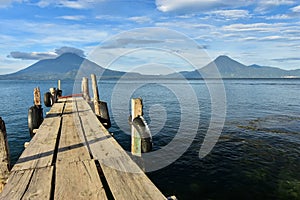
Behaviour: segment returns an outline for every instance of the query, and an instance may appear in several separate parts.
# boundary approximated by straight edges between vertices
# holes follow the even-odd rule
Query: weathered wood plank
[[[26,190],[26,189],[28,185],[34,169],[29,169],[31,170],[25,170],[12,172],[12,173],[9,178],[8,181],[7,185],[4,188],[2,192],[1,194],[0,192],[0,199],[7,200],[17,200],[21,199]]]
[[[4,189],[2,193],[0,193],[0,199],[14,200],[27,199],[38,199],[36,200],[50,199],[52,174],[53,172],[53,167],[46,167],[48,168],[33,169],[17,171],[12,172],[11,176],[9,177],[7,186]]]
[[[61,119],[60,115],[64,107],[64,103],[55,103],[46,118],[44,120],[42,124],[37,131],[37,133],[32,139],[27,147],[24,151],[15,165],[12,170],[13,171],[28,169],[32,169],[45,167],[51,165],[57,137],[60,127]]]
[[[22,199],[35,200],[46,200],[50,199],[51,193],[51,185],[53,170],[53,166],[49,167],[37,169],[34,172],[27,190],[26,191]]]
[[[116,200],[117,199],[121,199],[125,197],[128,199],[152,199],[156,200],[161,199],[166,199],[162,193],[158,189],[145,174],[141,172],[139,173],[135,173],[127,172],[128,168],[128,159],[124,157],[117,158],[112,158],[107,166],[108,160],[101,164],[102,169],[104,173],[111,190]],[[121,170],[115,169],[114,166],[118,166],[118,168],[124,168]]]
[[[88,150],[85,145],[85,142],[83,136],[82,130],[80,126],[76,126],[75,123],[76,122],[80,124],[78,114],[76,113],[77,111],[72,102],[73,101],[68,101],[66,104],[63,114],[62,124],[61,129],[61,135],[59,143],[58,153],[57,157],[57,161],[68,162],[75,162],[85,160],[90,160],[90,156]]]
[[[81,161],[77,162],[69,163],[59,162],[56,171],[56,179],[54,199],[61,199],[63,200],[68,199],[85,199],[83,200],[90,199],[107,199],[106,195],[98,174],[94,161]]]
[[[100,164],[109,186],[115,199],[162,199],[166,199],[164,196],[156,187],[144,173],[132,160],[117,142],[111,137],[109,133],[98,120],[89,107],[83,100],[77,99],[78,112],[81,119],[85,134],[94,158],[98,160]]]

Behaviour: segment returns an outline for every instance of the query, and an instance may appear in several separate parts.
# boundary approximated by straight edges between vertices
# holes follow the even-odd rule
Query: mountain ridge
[[[219,78],[220,74],[222,78],[284,78],[291,77],[300,78],[300,69],[292,70],[284,70],[279,68],[266,66],[262,66],[254,64],[248,66],[241,63],[225,55],[219,56],[213,61],[201,68],[190,72],[180,72],[186,78],[195,78],[200,76],[203,78]],[[215,73],[215,68],[217,68],[219,72],[219,75]]]
[[[255,64],[247,66],[225,55],[219,56],[213,61],[201,68],[193,71],[183,71],[176,73],[165,75],[142,75],[138,73],[126,72],[106,69],[93,62],[74,53],[64,53],[56,58],[41,60],[33,64],[28,67],[17,72],[5,75],[0,75],[0,79],[13,79],[36,80],[41,80],[74,79],[77,77],[88,76],[92,73],[94,73],[102,78],[119,78],[125,74],[130,78],[181,78],[183,77],[188,79],[207,78],[220,78],[220,74],[222,78],[292,78],[290,77],[300,78],[300,69],[290,70],[284,70],[279,68],[266,66],[262,66]],[[219,75],[216,75],[215,68],[219,71]]]

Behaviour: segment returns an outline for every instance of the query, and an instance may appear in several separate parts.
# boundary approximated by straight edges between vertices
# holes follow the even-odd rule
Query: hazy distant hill
[[[30,66],[26,68],[15,73],[10,74],[1,76],[0,78],[5,79],[20,79],[41,80],[74,79],[76,75],[83,76],[90,76],[91,72],[99,75],[103,74],[103,76],[110,77],[119,77],[125,74],[125,72],[109,70],[110,69],[105,69],[95,63],[90,61],[87,59],[81,57],[76,54],[70,53],[66,53],[54,59],[49,59],[41,60]],[[132,75],[138,75],[137,73]]]
[[[91,73],[95,73],[99,78],[100,74],[102,78],[118,78],[124,75],[125,72],[106,69],[89,60],[72,53],[66,53],[54,59],[49,59],[41,60],[26,68],[15,73],[0,76],[0,79],[14,79],[37,80],[75,79],[77,74],[78,77],[87,76],[89,77]],[[192,71],[183,71],[179,73],[186,78],[199,78],[203,77],[208,78],[217,78],[213,72],[213,66],[215,65],[219,71],[222,78],[267,78],[300,77],[300,69],[294,70],[283,70],[278,68],[255,65],[246,66],[226,56],[219,56],[212,62],[198,70]],[[179,78],[178,73],[171,74],[164,76],[146,76],[136,73],[127,73],[127,77],[140,78]]]
[[[212,62],[208,64],[199,70],[188,72],[181,72],[182,75],[187,78],[195,78],[204,77],[213,78],[217,78],[213,72],[213,67],[216,66],[220,73],[222,78],[281,78],[291,76],[296,76],[300,78],[300,69],[296,70],[283,70],[278,68],[254,65],[247,66],[236,61],[232,59],[227,56],[219,56]]]

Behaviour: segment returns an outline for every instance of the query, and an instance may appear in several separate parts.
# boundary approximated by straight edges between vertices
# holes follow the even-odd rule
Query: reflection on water
[[[199,160],[199,151],[210,122],[210,115],[211,109],[210,96],[204,81],[192,79],[189,83],[197,95],[200,112],[197,116],[200,120],[196,136],[186,152],[178,159],[167,167],[147,174],[150,178],[166,196],[175,195],[180,199],[300,199],[300,104],[300,97],[299,92],[300,80],[225,80],[227,115],[224,129],[215,147],[205,158]],[[178,133],[181,121],[185,122],[185,127],[179,131],[187,134],[193,124],[191,119],[196,116],[181,117],[180,102],[176,95],[170,88],[186,83],[174,80],[147,84],[134,91],[133,97],[141,96],[144,100],[144,115],[153,132],[154,152],[169,144]],[[0,81],[1,98],[0,115],[6,122],[12,159],[14,163],[22,151],[24,142],[29,140],[29,134],[27,128],[27,112],[32,103],[32,93],[34,87],[39,86],[43,94],[50,87],[55,86],[57,82],[48,82]],[[130,144],[129,127],[127,121],[129,114],[128,100],[113,107],[114,114],[111,114],[113,124],[110,130],[124,149],[129,150]],[[110,113],[112,113],[111,100],[116,81],[102,80],[99,83],[100,98],[108,102]],[[71,94],[73,82],[62,82],[63,94]],[[137,82],[127,82],[124,88],[132,88]],[[187,113],[197,105],[191,104],[186,109]],[[182,144],[178,144],[178,148],[183,145],[186,138],[182,138]],[[187,93],[184,98],[190,98]]]

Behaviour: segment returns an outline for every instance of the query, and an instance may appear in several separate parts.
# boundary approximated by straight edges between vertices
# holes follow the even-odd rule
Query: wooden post
[[[82,88],[83,98],[88,102],[90,101],[89,90],[88,82],[88,78],[87,77],[83,77],[82,82]]]
[[[95,74],[91,74],[92,83],[93,93],[93,97],[94,95],[93,99],[95,112],[96,115],[100,115],[100,109],[98,101],[99,103],[99,96],[97,82],[96,76]]]
[[[58,82],[57,89],[60,90],[61,90],[61,80],[58,80]]]
[[[135,128],[131,124],[131,152],[132,154],[137,156],[141,156],[141,138],[139,134]],[[131,110],[132,122],[136,117],[144,115],[143,114],[143,108],[142,99],[140,98],[133,98],[135,99],[131,99]]]
[[[4,185],[5,185],[8,178],[10,168],[9,151],[7,139],[6,129],[5,124],[1,117],[0,118],[0,192],[2,192]]]
[[[40,91],[39,87],[35,87],[37,88],[34,88],[34,105],[39,106],[41,105],[41,98]]]

